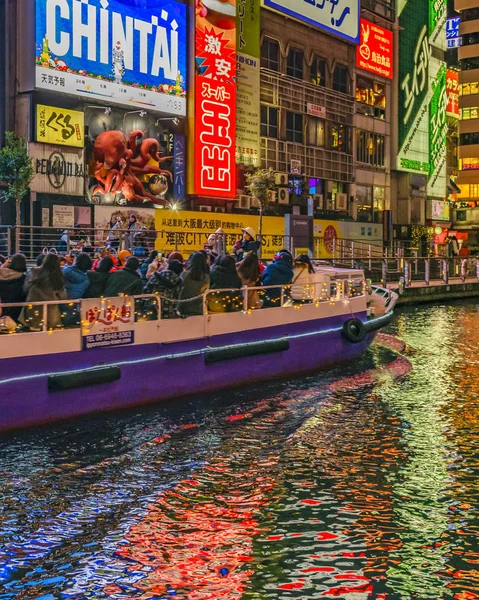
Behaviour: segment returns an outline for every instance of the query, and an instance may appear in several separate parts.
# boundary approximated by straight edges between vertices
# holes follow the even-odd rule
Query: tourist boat
[[[24,305],[41,316],[41,331],[15,332],[0,335],[0,431],[43,424],[96,412],[125,408],[246,385],[256,382],[292,376],[332,367],[340,363],[354,361],[368,348],[378,330],[390,322],[397,296],[388,290],[367,286],[362,270],[337,269],[318,264],[313,294],[309,289],[307,302],[291,301],[288,288],[282,288],[278,307],[249,310],[247,293],[236,291],[244,309],[237,312],[207,314],[208,298],[212,291],[203,296],[203,314],[179,319],[161,319],[161,298],[153,296],[107,298],[69,301],[81,314],[81,325],[48,330],[47,325],[52,302]]]

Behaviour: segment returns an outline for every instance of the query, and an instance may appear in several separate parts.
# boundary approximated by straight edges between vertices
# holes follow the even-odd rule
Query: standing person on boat
[[[223,291],[208,295],[208,312],[214,313],[233,312],[241,309],[242,302],[240,290],[241,286],[241,280],[237,273],[235,259],[231,256],[228,255],[224,256],[219,256],[216,260],[210,272],[210,289],[215,289],[222,290],[229,289],[233,291]]]
[[[131,295],[141,295],[143,292],[143,285],[139,273],[140,264],[138,259],[135,257],[129,256],[124,267],[120,270],[111,273],[105,291],[105,297],[116,296],[120,294]]]
[[[26,302],[35,302],[58,301],[67,299],[67,293],[65,289],[63,276],[58,255],[49,252],[45,257],[41,266],[34,274],[30,281],[25,283],[25,291],[27,295]],[[19,319],[24,324],[34,330],[40,330],[42,325],[43,311],[42,306],[33,306],[30,308],[26,307],[23,309]],[[61,314],[60,305],[49,305],[47,311],[47,328],[52,329],[61,326]]]
[[[204,252],[196,252],[190,258],[188,262],[186,271],[181,274],[182,286],[179,299],[182,300],[192,298],[196,299],[189,302],[180,302],[178,305],[178,311],[182,316],[203,315],[203,297],[195,298],[205,293],[208,290],[210,282],[209,269]]]
[[[90,257],[87,253],[81,252],[76,257],[74,264],[63,268],[63,274],[65,281],[65,288],[67,293],[68,299],[77,299],[82,298],[89,286],[89,279],[87,273],[92,268],[92,262]]]
[[[110,272],[113,267],[113,261],[110,256],[106,256],[100,260],[96,269],[88,271],[87,275],[89,282],[89,286],[84,296],[86,298],[97,298],[105,296],[105,291],[109,281],[110,276]]]
[[[162,297],[160,298],[161,308],[161,318],[166,319],[175,318],[177,315],[176,309],[177,303],[182,287],[182,281],[180,276],[183,272],[183,266],[178,260],[172,260],[168,262],[168,268],[160,271],[155,271],[148,281],[144,289],[144,294],[158,294]]]
[[[263,286],[269,286],[276,285],[285,286],[291,284],[294,276],[292,255],[288,252],[280,252],[267,267],[262,276],[261,281]],[[278,307],[281,303],[281,287],[265,290],[265,294],[264,307]]]
[[[107,239],[106,244],[115,250],[118,251],[120,244],[120,239],[122,227],[122,216],[112,217],[109,224],[109,231]]]
[[[0,267],[0,298],[3,303],[21,303],[25,302],[26,296],[24,289],[24,285],[26,278],[27,265],[26,264],[26,257],[22,254],[15,254]],[[21,307],[3,308],[3,316],[18,320],[21,311]]]
[[[253,252],[249,252],[241,262],[237,263],[236,267],[243,287],[254,288],[260,286],[260,269],[257,255]],[[248,309],[260,309],[263,305],[263,301],[260,297],[259,289],[252,289],[248,291]]]
[[[299,302],[311,302],[315,297],[315,271],[310,258],[307,254],[302,254],[295,259],[294,264],[294,275],[291,290],[291,296],[294,301]]]
[[[257,253],[260,247],[260,242],[256,240],[256,233],[252,227],[245,227],[247,228],[242,228],[243,236],[242,240],[238,240],[234,247],[234,253],[235,253],[237,262],[240,262],[248,252],[253,252]]]
[[[125,248],[128,249],[132,253],[134,253],[135,243],[135,235],[139,232],[140,228],[139,224],[135,215],[131,214],[129,217],[128,230],[125,240]]]

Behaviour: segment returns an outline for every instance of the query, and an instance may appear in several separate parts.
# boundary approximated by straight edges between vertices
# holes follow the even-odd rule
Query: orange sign
[[[446,114],[453,117],[457,118],[459,117],[458,96],[459,98],[458,87],[458,72],[453,70],[448,69],[446,73],[446,83],[447,103]]]
[[[392,32],[364,19],[360,19],[360,43],[357,47],[356,54],[356,65],[360,68],[389,79],[393,79],[393,34]]]

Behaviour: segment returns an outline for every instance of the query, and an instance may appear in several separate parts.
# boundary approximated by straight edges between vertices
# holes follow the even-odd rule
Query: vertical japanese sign
[[[446,32],[447,48],[452,48],[460,46],[460,38],[459,33],[460,17],[455,17],[447,19],[446,24]]]
[[[198,0],[196,10],[196,62],[197,70],[195,92],[195,194],[202,196],[232,198],[236,196],[236,175],[235,152],[236,122],[236,0],[227,0],[223,2],[208,0]]]
[[[446,109],[447,105],[446,82],[446,68],[444,64],[440,64],[435,78],[432,84],[432,96],[429,108],[429,137],[430,159],[430,175],[428,183],[428,188],[434,196],[433,190],[443,174],[443,170],[446,165],[447,129]],[[438,195],[442,195],[445,191],[445,185],[443,190],[438,190]],[[438,59],[431,59],[431,68],[434,68],[434,62]]]
[[[459,114],[458,99],[459,95],[458,90],[458,71],[448,69],[446,73],[446,82],[447,102],[446,115],[455,118],[459,118]]]
[[[259,0],[237,0],[237,107],[236,130],[236,162],[257,167],[260,163],[260,5]]]
[[[186,169],[186,148],[185,137],[181,135],[174,135],[174,142],[174,200],[182,202],[185,197]]]

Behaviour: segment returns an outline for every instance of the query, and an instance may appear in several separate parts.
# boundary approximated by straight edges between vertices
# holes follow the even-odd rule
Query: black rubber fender
[[[361,320],[356,318],[352,318],[347,321],[343,324],[342,334],[349,342],[354,343],[359,343],[363,341],[365,337],[366,333],[365,327]]]

